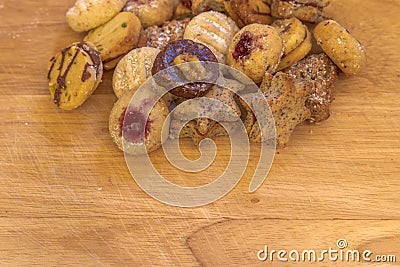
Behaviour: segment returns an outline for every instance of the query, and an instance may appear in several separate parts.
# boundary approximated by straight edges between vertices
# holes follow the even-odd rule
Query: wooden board
[[[122,266],[157,265],[180,266],[258,265],[257,252],[266,245],[276,249],[324,249],[336,246],[337,239],[346,238],[350,249],[369,249],[381,254],[397,254],[397,266],[400,261],[400,85],[399,20],[400,2],[396,0],[333,0],[328,12],[352,32],[366,46],[369,64],[365,72],[351,79],[341,76],[335,87],[335,99],[331,119],[318,125],[303,125],[297,128],[288,146],[277,153],[271,172],[262,187],[253,195],[247,192],[252,167],[234,190],[221,200],[200,208],[175,208],[160,203],[145,194],[130,176],[122,154],[113,144],[108,133],[108,114],[115,100],[112,92],[109,72],[105,75],[103,84],[81,108],[68,112],[57,109],[51,101],[46,84],[47,60],[56,52],[70,43],[81,39],[83,35],[72,32],[65,23],[64,13],[74,1],[0,0],[0,156],[0,266],[38,265],[57,266]],[[155,163],[172,181],[193,186],[208,181],[203,175],[192,180],[161,167],[166,164],[156,158]],[[220,163],[209,173],[218,176],[224,165]],[[224,140],[218,142],[222,155],[228,150]],[[347,264],[326,261],[319,266]],[[373,263],[369,266],[391,266],[396,264]],[[274,266],[291,264],[274,261]]]

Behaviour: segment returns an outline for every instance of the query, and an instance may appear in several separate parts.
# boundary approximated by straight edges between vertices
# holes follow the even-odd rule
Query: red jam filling
[[[124,139],[132,143],[141,143],[145,141],[145,139],[150,132],[151,122],[150,120],[146,120],[145,116],[139,111],[134,109],[125,109],[121,115],[119,119],[120,128],[121,130],[120,134],[123,135]]]
[[[250,32],[244,32],[241,36],[233,52],[232,53],[233,58],[236,60],[238,60],[243,58],[250,54],[253,47],[253,39]]]

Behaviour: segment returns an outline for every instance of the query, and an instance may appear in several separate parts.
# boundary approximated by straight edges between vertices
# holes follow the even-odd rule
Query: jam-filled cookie
[[[128,92],[121,97],[114,105],[109,118],[109,130],[112,138],[118,148],[131,155],[138,155],[152,152],[161,147],[168,137],[169,127],[169,121],[167,121],[169,111],[167,106],[161,98],[158,102],[155,94],[150,91],[140,96],[140,100],[137,95],[133,105],[131,101],[133,92]],[[150,115],[146,119],[146,114]]]
[[[78,107],[84,103],[91,95],[100,83],[102,78],[103,71],[103,67],[99,52],[98,52],[93,44],[85,42],[78,43],[75,43],[59,52],[49,61],[48,70],[48,79],[50,92],[54,102],[57,106],[63,109],[70,110]]]
[[[172,87],[173,89],[169,92],[178,97],[187,98],[202,97],[211,89],[213,83],[217,80],[219,73],[219,69],[217,64],[208,64],[206,62],[217,63],[217,59],[210,49],[204,45],[193,41],[184,39],[185,40],[178,40],[170,43],[158,54],[153,64],[152,73],[154,75],[158,74],[155,78],[156,83],[167,88]],[[185,63],[192,63],[190,67]]]
[[[174,9],[174,0],[150,0],[152,1],[144,0],[128,0],[123,10],[126,11],[131,12],[138,16],[144,28],[155,25],[160,25],[166,21],[171,20],[173,15]]]
[[[265,72],[272,73],[275,71],[280,61],[283,54],[284,48],[283,42],[277,29],[268,25],[256,24],[252,24],[244,27],[236,34],[229,48],[227,59],[228,65],[242,72],[251,78],[257,84],[261,82],[265,73]]]
[[[134,92],[152,75],[151,70],[153,66],[154,61],[157,55],[161,51],[156,48],[148,47],[141,47],[133,50],[123,57],[119,62],[114,71],[112,82],[113,88],[115,94],[118,98],[122,96],[125,92],[129,91]]]
[[[348,76],[354,75],[362,71],[366,64],[366,54],[364,48],[359,41],[350,34],[345,28],[335,21],[331,20],[327,20],[319,23],[314,30],[314,36],[324,51],[341,70]]]
[[[141,28],[140,20],[133,14],[129,12],[121,12],[111,20],[99,27],[89,32],[84,39],[85,41],[94,43],[99,51],[103,62],[109,62],[128,52],[137,45]]]
[[[115,0],[111,1],[107,0],[77,0],[74,5],[74,6],[69,9],[66,14],[66,18],[67,22],[72,29],[77,32],[82,32],[90,30],[95,28],[105,23],[119,13],[124,6],[127,0]]]
[[[200,14],[192,19],[187,26],[184,35],[184,39],[189,39],[194,41],[205,45],[210,48],[217,58],[219,63],[224,64],[229,45],[231,42],[234,36],[239,30],[239,29],[233,20],[224,14],[213,11],[209,11]]]

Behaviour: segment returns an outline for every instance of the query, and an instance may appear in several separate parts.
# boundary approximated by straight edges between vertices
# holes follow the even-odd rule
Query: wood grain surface
[[[349,249],[372,250],[374,254],[397,255],[397,263],[371,263],[367,266],[391,266],[400,264],[400,83],[399,22],[400,2],[396,0],[333,0],[328,12],[355,35],[364,45],[367,50],[369,64],[364,73],[352,78],[341,76],[335,87],[335,100],[330,120],[317,125],[302,125],[297,128],[288,146],[279,150],[268,178],[257,192],[250,195],[247,191],[253,164],[237,187],[223,199],[201,208],[176,208],[159,203],[144,193],[130,176],[122,154],[113,143],[108,134],[108,115],[115,100],[110,83],[111,73],[106,73],[102,84],[91,98],[79,109],[67,112],[54,107],[48,92],[46,78],[47,59],[71,42],[81,40],[82,36],[70,30],[65,22],[65,12],[74,1],[0,0],[0,225],[0,266],[241,266],[292,266],[290,262],[259,262],[256,253],[267,245],[271,249],[302,250],[335,248],[337,239],[347,239]],[[153,161],[170,180],[184,185],[198,185],[218,176],[224,166],[223,161],[228,150],[224,138],[217,141],[221,156],[214,169],[202,176],[192,177],[170,170],[158,155],[154,154]],[[314,264],[321,266],[357,266],[362,264],[324,261]],[[189,143],[184,143],[185,151],[193,150]],[[299,266],[311,265],[303,262]]]

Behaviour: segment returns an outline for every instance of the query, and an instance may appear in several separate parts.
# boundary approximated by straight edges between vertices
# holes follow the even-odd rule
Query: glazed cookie
[[[291,1],[283,0],[273,0],[271,6],[271,13],[273,17],[280,18],[286,18],[295,17],[303,21],[310,22],[317,22],[325,19],[324,8],[329,5],[329,1],[323,0],[324,1],[312,0],[295,0]]]
[[[183,39],[184,32],[186,27],[189,22],[189,19],[182,20],[174,20],[163,23],[162,26],[152,26],[145,29],[139,42],[138,47],[142,47],[145,46],[150,47],[154,47],[160,49],[162,49],[170,42]]]
[[[282,19],[276,20],[270,25],[277,28],[284,44],[284,55],[288,54],[294,50],[305,40],[307,32],[307,28],[299,19],[295,18],[291,18],[287,19]]]
[[[310,122],[320,122],[329,118],[330,114],[330,107],[333,100],[332,93],[332,89],[335,81],[338,75],[338,69],[325,53],[320,54],[313,54],[308,56],[286,70],[284,71],[295,79],[295,83],[305,84],[306,86],[311,88],[311,92],[307,97],[306,106],[311,112]]]
[[[331,20],[327,20],[319,23],[314,30],[314,36],[324,51],[341,70],[348,76],[354,75],[362,71],[366,64],[366,55],[363,46],[343,27],[335,21]]]
[[[284,56],[279,64],[277,68],[277,72],[278,71],[282,70],[294,64],[308,55],[312,48],[312,45],[311,34],[306,26],[302,26],[305,28],[306,32],[306,36],[302,43],[294,50]]]
[[[148,153],[156,150],[161,147],[168,137],[169,127],[169,121],[166,121],[169,113],[168,108],[164,101],[162,99],[156,102],[157,98],[155,94],[151,92],[147,92],[139,98],[136,98],[135,104],[131,103],[133,92],[128,92],[122,96],[114,105],[109,118],[109,130],[112,138],[118,147],[118,148],[131,155],[137,155]],[[147,121],[145,115],[150,111]],[[166,122],[166,127],[163,128],[164,122]]]
[[[141,47],[133,50],[121,59],[114,71],[112,82],[113,88],[115,94],[118,98],[122,96],[125,92],[129,91],[134,92],[152,75],[151,71],[155,59],[160,50],[150,47]]]
[[[62,109],[69,110],[76,108],[83,104],[91,95],[100,83],[102,78],[103,71],[103,67],[99,53],[93,44],[85,42],[78,43],[74,43],[60,52],[49,61],[48,72],[48,79],[51,96],[55,104]]]
[[[66,18],[67,22],[72,29],[77,32],[82,32],[90,30],[95,28],[105,23],[119,13],[124,6],[127,0],[117,0],[113,1],[105,0],[77,0],[74,5],[74,6],[69,9],[66,14]]]
[[[246,25],[254,23],[265,24],[270,24],[272,21],[270,6],[268,4],[265,0],[230,0],[230,2],[234,12],[239,16],[242,22]]]
[[[137,45],[141,28],[140,20],[133,14],[129,12],[121,12],[111,20],[99,27],[89,32],[84,39],[85,41],[94,43],[98,49],[103,62],[109,62],[128,52]]]
[[[278,32],[275,28],[268,25],[256,24],[251,24],[241,29],[235,36],[229,48],[229,51],[227,57],[227,63],[232,67],[242,72],[251,78],[254,82],[259,84],[262,80],[265,72],[272,73],[275,71],[281,59],[284,49],[283,42]]]
[[[294,82],[293,78],[287,74],[279,72],[272,78],[269,88],[261,88],[266,98],[272,113],[275,122],[276,138],[277,144],[282,146],[287,144],[292,133],[297,125],[309,119],[311,115],[310,110],[306,108],[305,103],[307,99],[307,95],[311,92],[310,88],[296,84]],[[265,134],[265,129],[260,130],[258,123],[255,123],[250,132],[250,139],[256,142],[260,142],[262,138],[261,132]],[[253,105],[256,105],[259,100],[255,99],[249,102]],[[269,74],[267,74],[267,79],[269,79]]]
[[[217,63],[217,59],[210,49],[204,45],[185,39],[171,42],[158,54],[154,62],[152,70],[153,76],[159,74],[154,77],[157,84],[166,88],[174,88],[168,92],[178,97],[185,98],[191,98],[204,96],[211,88],[213,83],[217,80],[219,73],[219,66],[216,64],[207,64],[210,63]],[[183,63],[192,63],[190,66]]]
[[[217,58],[219,63],[224,64],[229,45],[231,43],[232,39],[239,29],[233,20],[228,17],[224,14],[212,11],[202,13],[191,20],[187,26],[184,35],[184,39],[189,39],[202,44],[208,46]]]
[[[150,0],[152,1],[144,0],[128,0],[123,10],[134,13],[140,19],[141,23],[144,28],[155,25],[160,25],[166,21],[168,21],[172,19],[174,8],[174,0]]]

